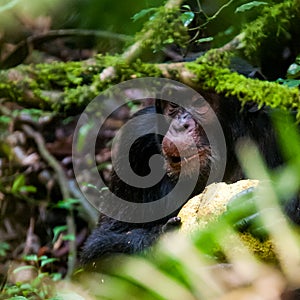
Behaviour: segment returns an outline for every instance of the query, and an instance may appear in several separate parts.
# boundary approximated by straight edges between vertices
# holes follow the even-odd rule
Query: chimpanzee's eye
[[[175,103],[171,102],[169,102],[169,106],[173,108],[177,108],[179,106]]]
[[[167,106],[166,107],[166,111],[165,109],[166,114],[170,116],[174,116],[178,111],[179,106],[176,104],[172,102],[169,102]]]

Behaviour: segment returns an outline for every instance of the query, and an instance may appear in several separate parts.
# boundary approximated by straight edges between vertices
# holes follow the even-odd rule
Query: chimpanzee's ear
[[[239,73],[240,74],[245,76],[245,77],[253,79],[266,80],[266,78],[262,73],[259,68],[253,66],[245,60],[239,57],[232,57],[231,60],[230,64],[230,68],[231,70]],[[251,113],[254,113],[259,111],[263,109],[265,107],[260,107],[254,102],[250,101],[245,104],[244,109]]]
[[[249,76],[247,77],[251,78],[255,78],[261,80],[266,80],[266,78],[261,72],[259,69],[255,69],[247,75]]]
[[[252,66],[249,62],[244,59],[237,56],[235,56],[231,58],[229,68],[233,71],[245,76],[246,77],[255,79],[254,78],[261,80],[266,80],[266,77],[262,74],[261,70],[257,67]]]
[[[257,103],[250,101],[251,102],[247,102],[244,107],[244,109],[251,113],[254,113],[260,111],[264,109],[264,106],[260,107],[259,106]]]

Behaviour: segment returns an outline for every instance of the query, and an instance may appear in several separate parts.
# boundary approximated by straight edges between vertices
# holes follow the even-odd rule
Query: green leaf
[[[46,113],[44,112],[40,109],[31,108],[29,109],[23,108],[25,109],[13,111],[13,116],[17,117],[22,116],[24,116],[31,119],[36,122],[38,122],[40,117],[45,116],[51,116],[51,114],[50,113]]]
[[[191,7],[188,5],[183,5],[182,8],[184,8],[188,10],[189,11],[191,11]]]
[[[27,261],[32,261],[37,262],[38,260],[38,256],[35,254],[31,254],[33,255],[28,255],[24,256],[24,258],[23,259]]]
[[[12,9],[19,1],[20,0],[12,0],[5,4],[0,6],[0,13],[4,12],[4,11]]]
[[[134,20],[132,21],[135,22],[140,19],[146,16],[147,14],[156,12],[159,9],[157,8],[147,8],[149,9],[144,9],[137,13],[130,19]]]
[[[51,277],[53,281],[58,281],[62,279],[62,274],[60,273],[53,273],[49,275],[51,276],[49,277]]]
[[[244,11],[250,10],[255,7],[262,6],[262,5],[266,5],[268,4],[267,2],[257,1],[253,1],[242,5],[237,8],[236,7],[235,13],[246,12]]]
[[[94,185],[89,183],[83,183],[82,185],[85,187],[91,188],[97,190],[98,192],[98,188]]]
[[[29,269],[34,270],[35,270],[37,269],[33,266],[27,265],[29,266],[22,266],[15,269],[13,271],[14,274],[18,272],[26,270],[31,270]]]
[[[26,185],[24,186],[22,186],[19,191],[22,192],[28,192],[35,193],[37,190],[38,189],[34,186],[28,185],[28,186]]]
[[[191,11],[187,11],[189,12],[183,12],[185,13],[181,14],[180,18],[184,26],[186,27],[193,21],[195,14]]]
[[[25,186],[25,176],[22,174],[21,174],[17,176],[13,183],[11,190],[12,193],[18,193],[20,191],[21,187]]]
[[[48,273],[44,272],[41,273],[40,272],[36,278],[39,280],[42,281],[42,279],[48,277]]]
[[[51,263],[55,261],[59,261],[58,260],[57,258],[48,258],[41,261],[41,267],[45,267],[44,266]]]
[[[0,122],[2,123],[9,124],[11,121],[12,120],[11,117],[7,116],[0,116]]]
[[[284,84],[291,88],[295,87],[299,87],[300,85],[300,80],[292,79],[288,80],[286,80],[286,82]]]
[[[282,153],[284,156],[286,161],[293,162],[291,165],[297,165],[300,159],[300,137],[298,129],[290,115],[285,112],[281,111],[273,111],[272,114],[272,119],[276,127],[276,133],[279,139],[282,149]],[[300,169],[299,171],[299,177],[300,175]]]
[[[280,78],[275,81],[281,84],[283,84],[289,87],[289,88],[298,87],[300,86],[300,78],[299,80],[295,79],[284,79]]]
[[[212,37],[205,37],[207,38],[203,38],[196,40],[197,43],[201,43],[213,41],[214,38]]]
[[[73,205],[78,204],[79,202],[79,200],[74,198],[69,198],[58,202],[55,206],[55,207],[59,208],[68,209],[66,210],[73,209]]]
[[[0,256],[5,256],[7,251],[10,249],[10,245],[8,243],[4,242],[0,242]]]
[[[84,124],[79,130],[79,134],[78,139],[76,146],[76,147],[79,153],[80,152],[84,149],[86,138],[86,137],[91,129],[94,128],[94,124],[90,123],[86,123],[88,124]]]
[[[164,41],[164,44],[172,44],[174,41],[175,40],[171,37],[167,39]]]
[[[300,65],[299,65],[295,63],[294,63],[290,65],[287,71],[287,76],[290,78],[296,78],[300,77]]]
[[[68,241],[75,241],[75,236],[73,235],[65,235],[63,238],[63,240]]]
[[[48,256],[44,255],[43,256],[39,256],[38,260],[39,258],[39,262],[40,261],[47,259],[48,259]]]
[[[53,244],[56,241],[60,233],[61,233],[66,230],[67,230],[67,225],[64,225],[60,226],[56,226],[53,230],[54,236],[52,242]]]

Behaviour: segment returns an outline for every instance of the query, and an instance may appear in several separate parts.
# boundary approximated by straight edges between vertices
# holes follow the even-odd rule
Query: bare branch
[[[33,138],[37,146],[40,153],[43,158],[56,173],[58,178],[58,181],[63,197],[65,200],[70,198],[70,193],[68,187],[68,181],[61,166],[56,160],[48,151],[46,147],[44,139],[40,133],[35,131],[28,125],[23,125],[22,127],[25,132],[29,137]],[[68,267],[67,278],[71,278],[71,274],[72,275],[75,268],[77,248],[76,250],[76,243],[75,239],[70,239],[69,244]],[[69,235],[75,238],[76,234],[76,227],[73,214],[73,210],[71,208],[67,217],[68,236]]]

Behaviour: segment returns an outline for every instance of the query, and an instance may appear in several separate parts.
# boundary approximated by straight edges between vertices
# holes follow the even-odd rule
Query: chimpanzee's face
[[[166,101],[161,101],[160,104],[161,112],[170,118],[170,122],[168,130],[162,141],[162,153],[165,158],[165,167],[170,177],[177,177],[185,165],[183,177],[190,177],[199,172],[200,176],[207,179],[209,175],[211,162],[213,158],[211,147],[203,127],[210,126],[213,121],[212,117],[215,113],[207,101],[203,98],[198,96],[184,104],[184,108],[174,103]],[[198,163],[194,162],[198,159]],[[200,165],[200,170],[197,169]]]

